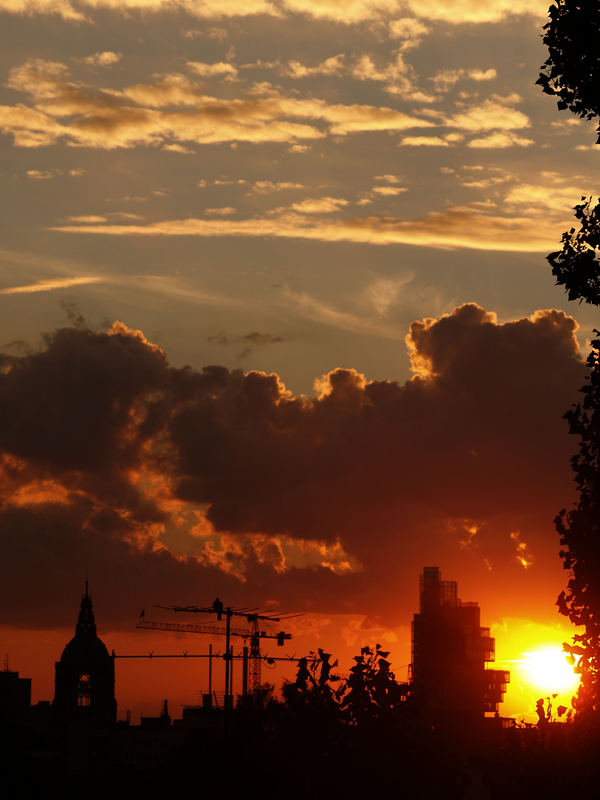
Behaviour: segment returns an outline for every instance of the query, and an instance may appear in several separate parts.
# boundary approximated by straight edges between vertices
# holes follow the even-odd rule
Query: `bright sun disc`
[[[523,664],[525,670],[532,685],[538,690],[548,694],[570,691],[575,692],[579,683],[579,676],[574,673],[573,666],[568,663],[566,653],[558,646],[543,648],[524,654],[525,658]]]

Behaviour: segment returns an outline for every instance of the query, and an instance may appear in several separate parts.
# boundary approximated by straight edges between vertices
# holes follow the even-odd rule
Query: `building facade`
[[[490,629],[480,626],[480,608],[476,602],[462,602],[457,595],[457,584],[453,581],[442,581],[439,567],[425,567],[420,579],[420,608],[412,623],[412,695],[422,711],[438,718],[452,716],[483,718],[486,713],[496,713],[510,678],[509,671],[488,669],[487,664],[495,660],[495,641],[490,635]]]

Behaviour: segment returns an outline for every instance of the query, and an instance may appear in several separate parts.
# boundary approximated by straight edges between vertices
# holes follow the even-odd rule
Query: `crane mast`
[[[198,613],[216,613],[220,619],[225,613],[227,623],[226,627],[189,623],[181,623],[145,620],[138,621],[137,628],[144,629],[226,636],[227,642],[226,649],[223,657],[226,663],[226,697],[232,697],[230,682],[231,673],[230,668],[231,655],[228,643],[231,636],[236,636],[250,641],[249,653],[245,646],[243,685],[248,687],[250,694],[257,692],[261,686],[261,668],[262,656],[260,646],[260,639],[276,639],[279,646],[283,645],[285,640],[291,639],[291,634],[280,631],[276,633],[270,633],[264,630],[260,630],[259,620],[280,621],[277,617],[262,615],[252,612],[237,611],[230,608],[223,607],[219,600],[210,608],[188,607],[167,607],[171,610]],[[230,626],[231,619],[234,615],[244,617],[251,624],[251,628],[239,628]]]

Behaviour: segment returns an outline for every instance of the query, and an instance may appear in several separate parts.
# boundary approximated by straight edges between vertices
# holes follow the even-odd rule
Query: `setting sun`
[[[562,692],[575,692],[579,683],[579,677],[575,673],[572,665],[568,663],[566,654],[557,644],[540,648],[530,652],[524,653],[523,667],[529,681],[535,689],[548,694]]]

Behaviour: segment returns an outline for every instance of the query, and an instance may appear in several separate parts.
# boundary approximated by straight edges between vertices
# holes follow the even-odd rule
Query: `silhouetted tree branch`
[[[579,231],[572,228],[562,235],[562,251],[550,253],[547,257],[558,285],[563,285],[570,300],[584,301],[594,305],[600,305],[600,202],[592,207],[592,198],[581,197],[582,202],[574,208],[576,218],[580,223]]]
[[[600,93],[598,88],[600,84],[600,4],[595,0],[556,0],[556,4],[550,5],[549,12],[550,21],[544,26],[545,33],[543,40],[548,49],[549,56],[543,66],[537,82],[547,94],[556,96],[559,110],[568,109],[579,117],[590,119],[600,116]],[[600,143],[600,127],[598,139]]]

